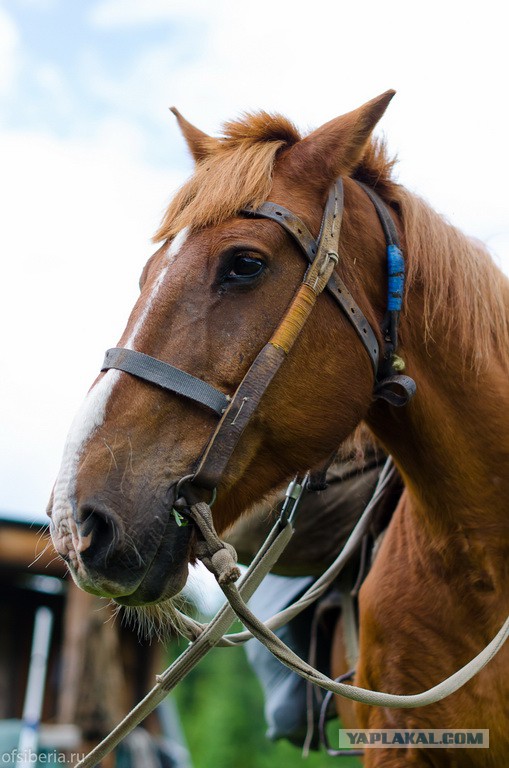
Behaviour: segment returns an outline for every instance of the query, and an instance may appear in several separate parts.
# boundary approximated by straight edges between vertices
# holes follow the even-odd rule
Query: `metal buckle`
[[[309,472],[307,472],[301,482],[298,481],[298,475],[289,483],[279,517],[279,523],[282,528],[287,522],[293,523],[295,519],[300,501],[304,492],[306,489],[309,478]]]
[[[177,509],[177,503],[182,497],[182,501],[186,504],[179,505],[180,509],[184,510],[190,506],[184,495],[181,495],[181,487],[187,482],[191,482],[195,475],[193,473],[188,475],[184,476],[177,482],[175,492],[175,501],[172,507],[171,512],[176,522],[179,527],[184,527],[188,525],[189,521],[187,516]],[[215,487],[211,493],[211,498],[207,505],[211,508],[215,502],[217,495],[217,490]]]

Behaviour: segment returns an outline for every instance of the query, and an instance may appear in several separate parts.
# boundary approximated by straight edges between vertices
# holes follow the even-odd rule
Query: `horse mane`
[[[438,322],[457,349],[464,350],[465,364],[479,371],[488,361],[495,345],[499,357],[509,368],[509,282],[495,264],[487,248],[480,242],[466,236],[428,205],[425,201],[396,182],[392,176],[396,159],[390,156],[384,142],[373,137],[352,176],[375,189],[385,202],[399,213],[402,222],[408,273],[406,284],[407,293],[419,286],[423,295],[423,317],[427,342],[433,341],[434,329]],[[281,152],[303,138],[293,124],[283,116],[260,112],[244,115],[243,119],[225,124],[223,136],[210,140],[210,154],[196,164],[194,174],[180,189],[172,201],[154,238],[156,242],[173,237],[183,228],[198,229],[219,224],[249,205],[257,207],[269,198],[275,163]]]
[[[389,155],[385,142],[374,138],[366,151],[361,163],[351,176],[376,190],[385,202],[396,210],[403,225],[404,249],[407,268],[406,295],[418,289],[422,292],[423,302],[422,312],[426,344],[433,342],[437,327],[453,349],[462,355],[464,366],[478,372],[489,364],[494,354],[504,367],[509,370],[509,282],[494,261],[487,247],[480,241],[466,235],[433,209],[425,200],[396,182],[393,177],[396,158]]]
[[[475,238],[468,237],[429,206],[424,200],[400,186],[397,195],[403,224],[408,266],[407,293],[419,286],[423,297],[423,318],[427,343],[433,341],[434,329],[439,325],[445,332],[451,346],[464,355],[464,365],[479,372],[495,358],[509,369],[509,281],[495,263],[487,247]]]
[[[186,227],[192,230],[216,225],[232,217],[241,209],[249,205],[257,207],[267,200],[272,184],[272,175],[276,159],[282,150],[298,142],[301,136],[291,122],[282,116],[260,112],[255,114],[246,114],[242,120],[225,123],[222,137],[210,141],[210,155],[197,163],[192,177],[180,188],[166,212],[160,227],[154,237],[155,243],[170,238]]]

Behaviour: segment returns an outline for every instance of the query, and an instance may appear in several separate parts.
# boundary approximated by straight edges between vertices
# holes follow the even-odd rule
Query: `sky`
[[[509,275],[509,154],[507,150],[507,75],[509,71],[506,10],[501,0],[461,1],[366,0],[362,2],[263,0],[248,4],[237,0],[0,0],[0,253],[2,280],[0,307],[0,511],[42,521],[72,417],[98,372],[105,349],[117,343],[137,294],[139,273],[154,248],[150,241],[171,196],[193,168],[168,106],[176,105],[186,117],[208,133],[219,133],[222,122],[257,108],[284,113],[305,132],[392,87],[398,91],[378,129],[399,158],[398,178],[469,234],[484,240]]]

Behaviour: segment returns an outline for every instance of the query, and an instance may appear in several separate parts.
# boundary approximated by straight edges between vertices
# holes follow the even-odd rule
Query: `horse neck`
[[[380,401],[373,406],[368,423],[381,442],[394,457],[405,479],[415,513],[434,537],[441,535],[446,539],[459,530],[482,538],[489,546],[507,549],[509,545],[509,522],[506,502],[509,497],[509,399],[507,345],[494,333],[484,335],[481,361],[475,325],[470,335],[455,347],[454,323],[446,313],[436,314],[432,328],[426,327],[423,291],[417,284],[410,290],[401,329],[402,351],[409,372],[417,383],[417,395],[406,408],[395,409]],[[499,309],[505,305],[505,317],[509,319],[509,284],[501,280]],[[453,314],[458,309],[452,305],[450,310]]]

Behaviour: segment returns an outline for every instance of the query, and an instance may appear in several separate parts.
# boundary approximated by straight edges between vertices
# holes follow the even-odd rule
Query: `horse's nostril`
[[[110,559],[122,545],[122,527],[118,518],[110,511],[98,505],[84,504],[78,509],[78,523],[81,542],[82,540],[81,556],[89,565],[99,569],[106,567]]]

